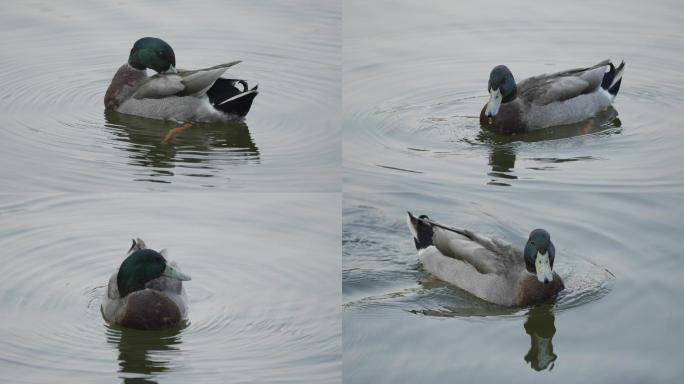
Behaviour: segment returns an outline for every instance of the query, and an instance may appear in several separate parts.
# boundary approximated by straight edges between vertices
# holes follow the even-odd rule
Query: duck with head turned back
[[[135,42],[126,64],[122,65],[115,74],[105,95],[104,102],[106,109],[122,113],[156,119],[189,122],[207,122],[222,121],[232,118],[245,116],[249,111],[253,101],[258,93],[257,86],[249,89],[246,81],[220,78],[228,68],[241,62],[236,61],[198,70],[186,70],[176,69],[175,53],[169,44],[159,38],[145,37]],[[146,69],[151,69],[158,73],[151,76],[147,76]]]
[[[150,330],[164,329],[176,325],[187,316],[188,307],[187,298],[181,281],[189,281],[191,277],[181,271],[175,263],[166,261],[167,253],[165,249],[159,252],[147,248],[144,242],[140,239],[135,239],[119,269],[110,278],[101,308],[104,319],[109,322],[130,328]]]
[[[487,238],[466,230],[454,228],[434,222],[424,215],[417,217],[408,212],[407,222],[423,265],[427,271],[441,280],[452,284],[484,300],[504,306],[519,307],[526,306],[550,299],[565,288],[562,279],[553,269],[555,257],[555,248],[547,231],[542,229],[536,229],[531,232],[523,250],[501,240]]]
[[[502,134],[521,133],[555,126],[580,122],[609,107],[615,98],[620,88],[625,63],[621,62],[617,67],[607,59],[591,67],[573,69],[551,74],[546,74],[528,78],[516,83],[510,70],[504,65],[497,66],[491,71],[488,84],[489,100],[481,110],[480,123],[483,129]]]

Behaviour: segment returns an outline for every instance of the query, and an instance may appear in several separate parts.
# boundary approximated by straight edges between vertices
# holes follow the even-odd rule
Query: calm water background
[[[328,383],[341,381],[340,258],[340,194],[260,194],[232,193],[229,199],[217,194],[178,193],[158,194],[118,194],[0,195],[0,260],[3,277],[0,282],[0,369],[5,383],[67,382],[72,383],[114,382],[215,383],[236,382],[302,383]],[[99,306],[110,274],[118,268],[130,244],[130,237],[141,237],[152,249],[168,248],[169,254],[193,280],[184,284],[189,298],[189,319],[184,325],[169,331],[138,331],[109,326],[102,320]]]
[[[624,383],[681,381],[684,310],[681,305],[683,264],[680,245],[684,200],[683,138],[680,117],[684,88],[679,80],[684,56],[683,5],[679,2],[533,2],[470,2],[346,1],[344,6],[343,145],[343,366],[345,383],[485,382]],[[522,246],[529,231],[540,226],[549,230],[558,249],[557,268],[569,287],[555,304],[512,311],[489,305],[422,272],[405,220],[406,210],[430,215],[435,220],[502,238]],[[627,60],[623,84],[614,109],[580,124],[510,138],[482,134],[477,117],[485,101],[488,72],[497,64],[507,64],[517,78],[593,64],[610,57]]]
[[[638,2],[516,2],[487,2],[344,1],[344,21],[340,2],[243,1],[190,3],[158,2],[3,2],[0,6],[0,181],[0,243],[3,278],[0,283],[0,371],[7,382],[156,382],[340,382],[359,383],[380,382],[679,382],[684,374],[681,356],[684,288],[679,244],[684,210],[684,179],[681,125],[684,4],[677,1]],[[532,227],[548,228],[558,249],[558,270],[569,287],[554,304],[515,310],[490,305],[429,276],[420,267],[404,219],[406,209],[521,244]],[[145,34],[162,37],[174,47],[179,67],[198,68],[238,59],[244,60],[228,74],[260,85],[261,92],[244,122],[200,126],[181,134],[171,146],[159,143],[172,124],[104,113],[101,99],[115,70],[125,62],[132,43]],[[517,78],[591,64],[610,57],[628,61],[623,84],[614,109],[580,124],[510,138],[481,134],[477,117],[486,99],[486,80],[493,65],[507,64]],[[186,285],[190,301],[189,322],[171,331],[142,333],[105,325],[98,308],[109,275],[119,264],[133,236],[140,236],[154,249],[165,248],[194,279]],[[340,194],[246,194],[239,191],[339,191],[342,171],[344,196],[340,226]],[[344,299],[340,320],[340,285]]]
[[[170,2],[102,1],[87,2],[79,1],[3,1],[0,5],[0,126],[0,174],[2,191],[118,191],[235,189],[257,191],[340,191],[341,29],[341,3],[334,1],[273,1],[263,2],[241,1]],[[133,43],[139,38],[148,35],[161,37],[174,48],[180,68],[203,68],[234,60],[244,60],[225,75],[243,79],[260,85],[260,91],[247,118],[242,123],[203,125],[179,135],[172,145],[160,144],[165,132],[174,125],[147,119],[128,119],[104,114],[103,95],[115,71],[126,61]]]

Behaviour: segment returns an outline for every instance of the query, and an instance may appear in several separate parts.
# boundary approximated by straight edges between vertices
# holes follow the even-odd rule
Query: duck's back
[[[522,80],[518,85],[518,97],[528,104],[545,105],[556,102],[561,102],[585,94],[591,93],[599,89],[601,85],[605,71],[606,62],[600,66],[596,66],[589,68],[569,70],[551,74],[546,74],[532,77]]]
[[[593,67],[587,68],[574,69],[557,73],[537,76],[523,80],[518,85],[518,98],[524,110],[524,121],[527,130],[535,130],[560,125],[575,123],[583,120],[608,107],[612,103],[613,97],[601,87],[607,62],[603,62]]]
[[[509,244],[477,236],[471,233],[461,234],[433,226],[434,233],[433,240],[434,246],[421,251],[419,256],[425,268],[432,274],[463,289],[480,298],[497,304],[509,306],[515,305],[516,297],[516,287],[519,283],[524,267],[523,258]]]
[[[515,295],[511,294],[514,290],[514,282],[505,275],[493,273],[481,273],[472,265],[462,260],[444,255],[434,247],[430,247],[420,252],[419,257],[424,267],[427,271],[441,280],[448,282],[484,300],[498,304],[508,306],[515,305]]]

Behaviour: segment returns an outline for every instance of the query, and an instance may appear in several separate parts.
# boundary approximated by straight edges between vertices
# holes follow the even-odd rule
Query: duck
[[[176,263],[167,261],[168,253],[165,248],[158,252],[148,248],[142,239],[134,239],[125,259],[121,264],[118,270],[111,275],[101,306],[102,315],[107,322],[129,328],[145,330],[158,330],[172,327],[179,323],[187,317],[188,307],[188,300],[182,282],[191,280],[190,276],[182,272]]]
[[[611,106],[619,91],[625,64],[623,60],[617,67],[608,59],[589,67],[572,69],[556,73],[540,75],[528,78],[516,83],[510,69],[504,65],[498,65],[491,70],[488,85],[489,99],[480,112],[480,124],[484,130],[502,134],[517,134],[555,126],[576,123],[587,119]]]
[[[171,46],[160,38],[152,37],[143,37],[134,43],[127,62],[117,70],[105,94],[104,103],[106,110],[160,120],[172,120],[189,124],[193,122],[210,122],[225,121],[246,116],[258,91],[258,85],[250,88],[245,80],[221,78],[227,69],[242,61],[234,61],[203,69],[193,70],[176,69],[175,54]],[[154,70],[155,74],[148,76],[146,69]]]
[[[503,240],[488,238],[465,229],[458,229],[432,221],[426,214],[416,217],[408,211],[407,223],[417,249],[419,258],[425,270],[440,280],[447,282],[485,301],[507,307],[524,307],[549,300],[565,288],[562,278],[553,269],[555,254],[555,247],[548,232],[542,228],[533,230],[522,250]]]

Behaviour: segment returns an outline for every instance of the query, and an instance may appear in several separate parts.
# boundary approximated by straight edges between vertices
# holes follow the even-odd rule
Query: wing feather
[[[591,67],[586,68],[574,69],[553,74],[542,75],[529,78],[524,80],[518,84],[519,97],[532,104],[539,105],[546,105],[550,103],[568,100],[583,94],[587,94],[598,90],[601,85],[608,61],[605,61]]]
[[[151,77],[141,85],[140,85],[132,97],[139,99],[151,98],[154,99],[162,98],[176,94],[186,89],[181,76],[174,74],[171,75],[167,74],[158,74]]]
[[[223,74],[228,68],[242,62],[240,61],[235,61],[229,63],[221,64],[205,69],[185,71],[179,71],[179,75],[182,77],[182,81],[185,88],[182,93],[182,95],[204,95],[211,87]]]
[[[492,243],[489,239],[479,237],[471,238],[458,233],[440,228],[433,227],[434,234],[433,239],[433,243],[438,250],[446,256],[457,258],[472,265],[478,272],[485,274],[493,273],[500,274],[504,272],[505,266],[503,263],[502,256],[495,252],[495,248],[491,249],[485,245]],[[470,234],[467,230],[466,233]]]
[[[162,98],[174,95],[183,96],[203,96],[211,87],[223,74],[228,68],[241,62],[235,61],[230,63],[220,64],[206,69],[194,70],[180,70],[176,73],[162,73],[149,77],[143,84],[139,86],[133,96],[135,99],[143,99],[147,98],[156,99]]]

